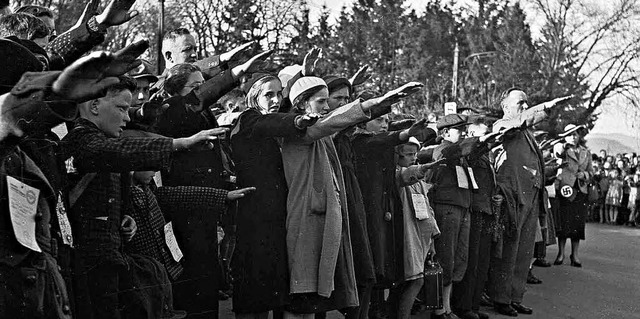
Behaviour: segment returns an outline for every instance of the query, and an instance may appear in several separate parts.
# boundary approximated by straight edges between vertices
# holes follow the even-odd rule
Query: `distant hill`
[[[590,134],[586,136],[587,144],[592,153],[596,153],[603,149],[607,150],[608,154],[635,152],[640,153],[640,140],[639,138],[621,134]]]

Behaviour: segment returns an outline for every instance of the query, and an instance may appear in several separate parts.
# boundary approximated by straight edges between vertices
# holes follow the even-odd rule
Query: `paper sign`
[[[36,241],[36,222],[35,218],[37,211],[37,203],[39,194],[39,190],[23,183],[12,177],[7,176],[8,193],[10,214],[13,227],[16,238],[19,243],[28,248],[38,252],[42,252]]]
[[[471,180],[473,189],[479,189],[478,185],[475,178],[473,171],[471,167],[467,167],[470,179]]]
[[[412,194],[412,201],[415,213],[415,217],[419,220],[424,220],[429,218],[429,207],[423,194]]]
[[[62,194],[59,192],[56,207],[57,217],[63,241],[63,243],[73,248],[73,239],[71,227],[62,199]]]
[[[548,197],[551,198],[555,198],[556,196],[556,190],[555,185],[550,185],[545,187],[548,193]]]
[[[52,128],[51,131],[57,135],[60,139],[62,139],[68,134],[68,130],[65,122],[60,124]]]
[[[444,105],[444,115],[455,114],[457,113],[457,106],[456,102],[446,102]]]
[[[464,168],[460,166],[456,166],[456,173],[457,177],[458,187],[465,189],[469,189],[469,182],[466,174]]]
[[[165,240],[166,244],[170,251],[175,261],[178,262],[183,258],[183,254],[180,249],[177,242],[172,225],[172,222],[168,222],[164,227],[165,236]]]
[[[156,171],[153,177],[153,179],[157,187],[161,187],[163,186],[162,182],[162,178],[161,173],[160,171]]]

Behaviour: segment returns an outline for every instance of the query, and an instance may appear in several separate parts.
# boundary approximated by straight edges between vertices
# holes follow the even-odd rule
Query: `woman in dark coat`
[[[313,124],[313,119],[301,115],[281,113],[276,113],[282,101],[282,86],[278,78],[270,75],[255,75],[250,81],[256,81],[250,86],[247,97],[247,110],[242,113],[231,133],[232,157],[236,165],[237,181],[238,186],[255,185],[256,191],[239,204],[237,220],[237,240],[235,253],[232,260],[232,269],[234,281],[233,308],[237,318],[267,318],[269,311],[282,309],[289,301],[289,276],[286,241],[287,194],[288,190],[284,174],[281,151],[277,138],[298,136],[304,134],[306,126]]]
[[[354,151],[351,142],[351,137],[355,131],[355,127],[351,127],[340,132],[333,137],[335,146],[340,162],[343,174],[348,213],[356,281],[360,306],[349,309],[345,313],[345,318],[368,318],[369,304],[372,289],[375,279],[373,260],[367,227],[367,223],[363,198],[355,171]],[[331,111],[348,103],[352,87],[347,79],[329,76],[324,78],[329,90],[329,98],[328,103]]]
[[[367,227],[373,257],[376,280],[376,289],[387,289],[404,282],[404,261],[403,252],[404,232],[402,218],[403,212],[398,190],[395,184],[395,146],[406,143],[410,137],[420,134],[426,127],[424,120],[417,122],[408,129],[392,132],[387,132],[388,124],[387,116],[380,116],[364,124],[364,129],[359,127],[352,137],[351,143],[354,153],[355,172],[360,185],[360,189],[363,196]],[[380,311],[380,290],[372,293],[371,310]]]
[[[581,267],[578,255],[580,240],[585,240],[585,223],[588,210],[588,184],[593,175],[593,169],[591,163],[591,154],[584,144],[583,139],[585,132],[583,126],[566,125],[564,132],[559,135],[565,138],[566,143],[555,145],[554,154],[562,160],[562,170],[557,179],[557,188],[559,207],[558,212],[555,216],[556,220],[556,235],[558,239],[558,255],[554,264],[559,265],[564,261],[564,250],[567,238],[571,240],[572,252],[570,256],[572,266]]]

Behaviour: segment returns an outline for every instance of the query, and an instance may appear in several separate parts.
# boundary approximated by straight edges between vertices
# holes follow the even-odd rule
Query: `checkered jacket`
[[[170,211],[182,211],[187,213],[191,211],[205,209],[212,212],[211,217],[217,219],[216,215],[226,208],[226,198],[228,191],[214,188],[188,186],[155,188],[148,185],[133,185],[131,189],[131,204],[127,214],[134,218],[138,227],[135,236],[125,247],[128,252],[137,253],[152,257],[164,264],[173,281],[176,280],[183,271],[183,266],[174,260],[165,242],[164,227],[166,223],[161,206]]]
[[[93,172],[97,173],[79,197],[71,211],[72,225],[78,252],[88,268],[104,262],[124,264],[121,252],[121,239],[119,231],[123,215],[124,203],[128,203],[130,180],[129,171],[158,170],[169,167],[172,156],[172,138],[109,138],[93,123],[85,119],[80,119],[75,122],[75,126],[63,140],[63,148],[65,155],[73,158],[73,163],[80,176]]]

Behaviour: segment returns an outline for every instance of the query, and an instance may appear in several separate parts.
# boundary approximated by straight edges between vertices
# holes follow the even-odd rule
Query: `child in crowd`
[[[219,105],[223,108],[220,114],[216,115],[218,124],[222,126],[232,126],[240,115],[246,108],[246,96],[245,92],[240,89],[234,89],[222,97],[219,101]]]
[[[609,223],[613,224],[616,222],[618,214],[618,210],[621,204],[623,193],[623,183],[622,179],[620,175],[621,170],[618,167],[610,171],[610,181],[606,199],[606,205],[609,219]]]
[[[407,143],[396,147],[397,160],[396,179],[402,204],[404,228],[404,276],[405,282],[396,289],[392,289],[392,293],[398,301],[398,308],[397,319],[408,319],[411,314],[411,309],[414,301],[424,283],[423,274],[425,264],[429,255],[435,255],[434,243],[432,239],[440,234],[427,194],[432,185],[427,183],[422,179],[434,163],[421,165],[413,165],[416,160],[416,155],[421,146],[420,142],[412,136]]]

